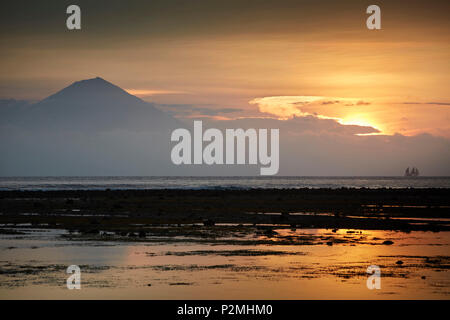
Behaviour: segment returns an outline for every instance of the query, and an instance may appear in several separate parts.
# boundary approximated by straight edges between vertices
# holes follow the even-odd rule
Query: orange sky
[[[108,10],[104,10],[101,3],[81,2],[84,28],[79,32],[68,32],[61,23],[60,8],[44,6],[26,7],[12,4],[2,9],[0,98],[41,99],[77,80],[100,76],[147,100],[166,105],[171,104],[190,105],[193,115],[218,117],[224,119],[257,116],[280,118],[307,115],[335,119],[343,124],[358,124],[372,126],[385,134],[413,135],[425,132],[450,138],[450,94],[449,88],[450,60],[450,41],[449,4],[445,1],[397,1],[381,2],[382,30],[370,31],[365,26],[365,1],[323,1],[320,5],[307,1],[287,1],[246,4],[232,0],[225,4],[213,1],[197,1],[181,6],[170,1],[138,2],[107,2]],[[217,110],[216,114],[201,112],[207,109]],[[305,97],[316,97],[305,101]],[[193,116],[184,114],[178,117]]]

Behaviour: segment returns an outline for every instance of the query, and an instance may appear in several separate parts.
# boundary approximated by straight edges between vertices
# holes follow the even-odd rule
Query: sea
[[[379,176],[357,177],[337,177],[277,176],[264,177],[260,176],[240,176],[228,177],[206,176],[198,177],[186,176],[182,177],[164,176],[159,177],[143,176],[136,177],[126,176],[107,176],[95,177],[91,176],[67,177],[59,176],[57,177],[0,177],[0,190],[21,190],[25,191],[38,190],[124,190],[169,189],[191,189],[195,190],[210,189],[235,189],[240,190],[256,188],[277,189],[322,188],[329,188],[333,189],[346,188],[450,188],[450,177],[397,177],[389,176],[383,177]]]

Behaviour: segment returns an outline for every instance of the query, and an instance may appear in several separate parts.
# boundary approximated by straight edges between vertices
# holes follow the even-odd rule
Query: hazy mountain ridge
[[[167,162],[170,157],[170,133],[174,128],[183,126],[178,120],[158,109],[151,103],[146,102],[103,79],[97,78],[79,81],[38,102],[31,104],[23,104],[13,101],[6,101],[0,111],[2,118],[0,122],[0,175],[116,175],[145,175],[150,171],[156,173],[169,174]]]
[[[11,122],[26,129],[65,130],[83,130],[98,131],[124,129],[134,131],[142,131],[167,130],[179,126],[178,121],[169,115],[158,109],[152,104],[144,101],[128,93],[119,87],[101,78],[96,78],[78,81],[50,96],[21,110],[9,110],[10,115],[22,112],[20,120],[16,118]],[[4,122],[8,120],[8,114],[5,114]]]
[[[0,125],[5,124],[3,125],[8,125],[12,124],[17,123],[21,121],[21,117],[26,113],[29,107],[33,102],[27,100],[5,99],[0,99]]]

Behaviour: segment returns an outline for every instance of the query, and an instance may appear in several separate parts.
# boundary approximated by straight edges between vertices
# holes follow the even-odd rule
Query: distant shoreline
[[[362,177],[353,177],[349,176],[337,177],[278,176],[188,176],[184,177],[166,176],[157,177],[147,176],[105,176],[95,177],[91,176],[73,177],[0,177],[0,191],[22,190],[26,191],[93,190],[97,191],[112,190],[151,190],[170,189],[175,190],[179,189],[188,190],[240,190],[263,189],[297,189],[310,188],[314,189],[367,188],[373,189],[388,188],[396,189],[409,188],[450,188],[450,177]]]

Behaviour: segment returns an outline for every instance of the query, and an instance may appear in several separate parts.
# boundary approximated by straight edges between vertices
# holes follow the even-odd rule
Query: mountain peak
[[[138,100],[138,98],[129,94],[124,90],[100,77],[96,77],[94,78],[77,81],[73,83],[67,87],[54,94],[50,96],[44,100],[50,100],[72,98],[85,98],[94,99],[97,97],[102,97],[107,96],[111,98],[132,97]]]
[[[46,128],[60,128],[76,130],[99,130],[122,129],[135,130],[140,129],[151,130],[172,128],[178,126],[178,122],[171,117],[156,108],[150,103],[144,101],[100,77],[96,77],[75,82],[65,88],[32,106],[30,116],[33,122]]]
[[[113,85],[113,84],[100,77],[96,76],[98,77],[87,79],[86,79],[74,82],[74,84],[78,83],[85,84],[106,84]]]

